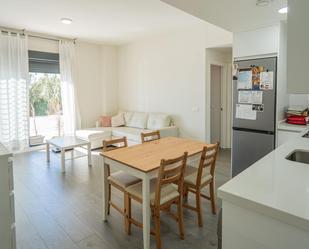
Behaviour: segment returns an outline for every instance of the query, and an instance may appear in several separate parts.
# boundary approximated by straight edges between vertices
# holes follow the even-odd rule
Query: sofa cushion
[[[128,124],[127,125],[128,127],[132,127],[139,128],[143,129],[147,127],[147,120],[148,116],[147,113],[141,112],[134,112],[132,117]]]
[[[162,113],[149,113],[147,127],[147,129],[154,130],[155,130],[170,126],[171,120],[170,116],[166,114]]]
[[[118,115],[112,117],[111,120],[111,126],[114,127],[124,126],[125,124],[124,116],[123,113],[121,113],[117,114]]]
[[[134,113],[129,111],[126,111],[122,112],[124,116],[125,124],[126,126],[130,126],[127,124],[129,124],[132,118],[133,114]]]
[[[140,143],[141,141],[141,133],[144,132],[149,132],[149,130],[136,128],[130,127],[113,127],[112,134],[113,137],[127,137],[128,140]]]
[[[111,125],[111,117],[109,116],[101,116],[100,119],[100,126],[103,127],[110,127]]]
[[[101,139],[102,139],[102,142],[105,139],[109,139],[112,135],[112,127],[98,127],[96,128],[90,128],[76,131],[76,136],[82,139],[88,140]]]

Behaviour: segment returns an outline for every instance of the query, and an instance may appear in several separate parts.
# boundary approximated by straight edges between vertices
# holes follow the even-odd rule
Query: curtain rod
[[[19,33],[23,35],[27,34],[30,37],[44,39],[48,40],[57,41],[63,40],[72,41],[75,43],[77,39],[76,38],[72,39],[63,37],[53,36],[40,33],[26,31],[25,29],[20,29],[22,30],[10,28],[0,26],[1,33],[2,32],[8,32]]]

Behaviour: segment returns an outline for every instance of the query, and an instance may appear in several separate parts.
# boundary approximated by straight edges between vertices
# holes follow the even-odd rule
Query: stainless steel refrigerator
[[[233,118],[232,125],[233,129],[232,136],[232,177],[234,177],[270,152],[275,148],[276,114],[276,92],[277,60],[276,56],[271,58],[266,58],[260,59],[235,61],[235,63],[238,67],[238,72],[244,70],[248,70],[259,67],[262,68],[266,72],[273,72],[272,83],[273,85],[267,89],[263,89],[258,87],[251,90],[262,91],[262,104],[257,106],[263,106],[255,112],[256,117],[252,119],[243,118],[240,114],[239,108],[244,104],[239,104],[239,91],[251,91],[249,90],[239,89],[238,79],[233,79]]]

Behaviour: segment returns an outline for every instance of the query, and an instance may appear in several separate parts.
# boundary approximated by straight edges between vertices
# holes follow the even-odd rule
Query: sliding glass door
[[[29,51],[29,79],[30,83],[29,88],[29,140],[30,146],[33,146],[43,144],[46,140],[55,136],[59,136],[63,134],[63,124],[60,81],[59,62],[59,56],[58,54],[33,51]]]

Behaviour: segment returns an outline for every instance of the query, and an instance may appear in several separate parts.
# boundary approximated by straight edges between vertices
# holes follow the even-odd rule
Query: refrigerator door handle
[[[249,129],[245,128],[233,127],[232,129],[234,130],[247,132],[258,133],[262,134],[275,135],[275,132],[271,131],[265,131],[261,130]]]

